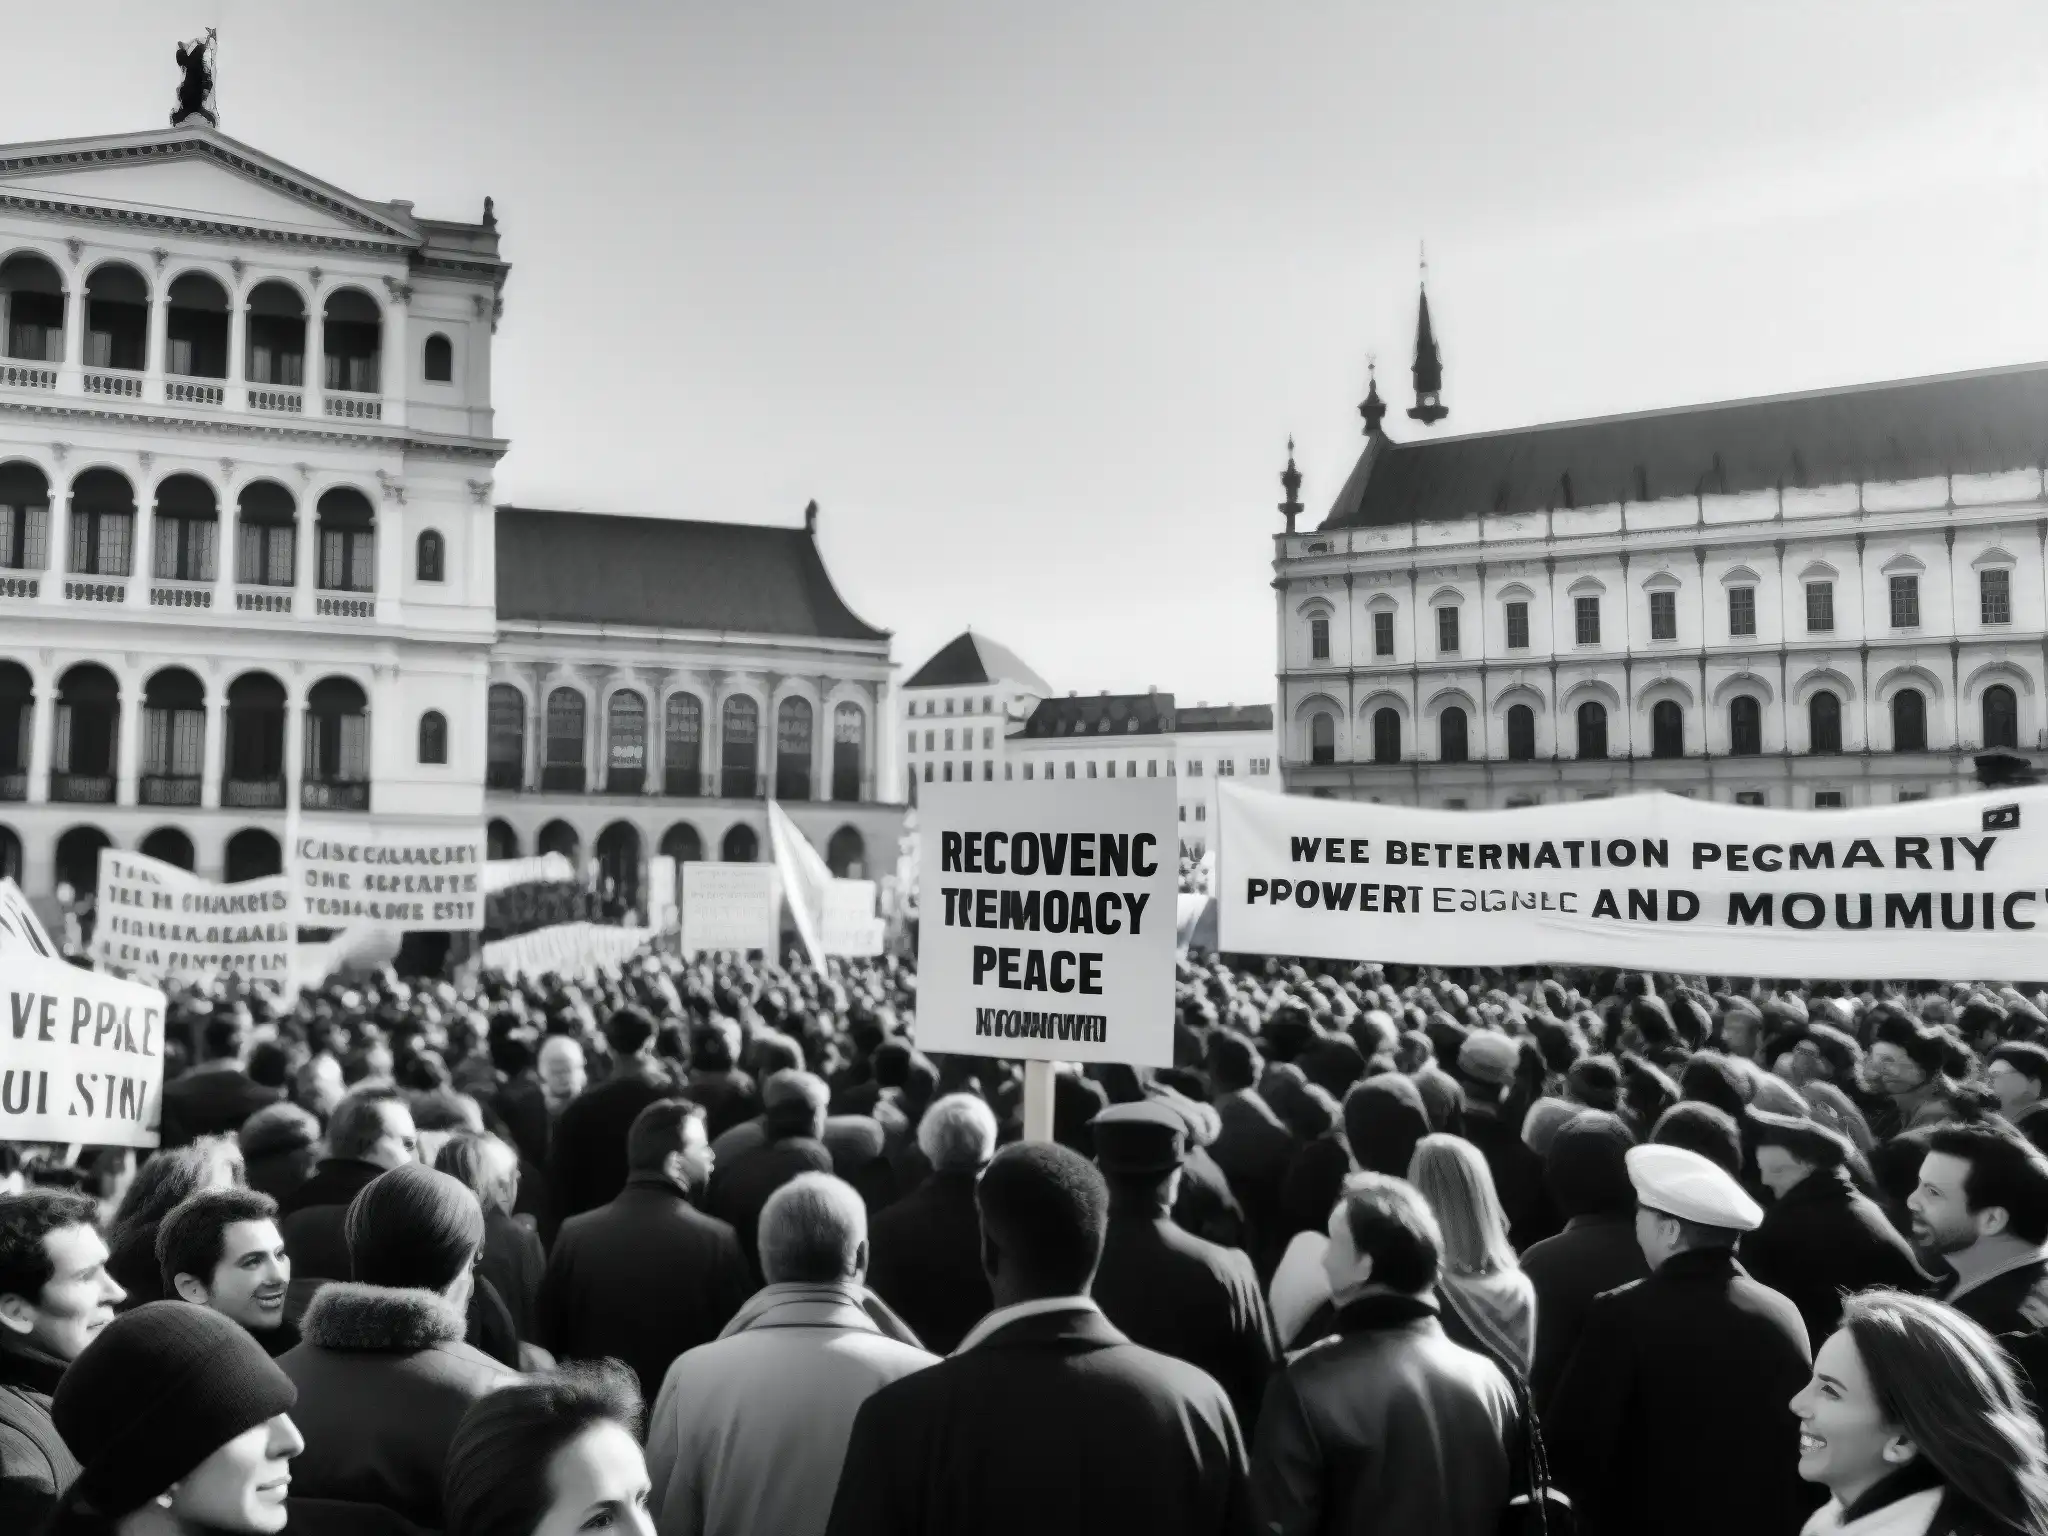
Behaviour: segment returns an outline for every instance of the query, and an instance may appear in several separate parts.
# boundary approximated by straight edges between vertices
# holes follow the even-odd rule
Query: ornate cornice
[[[355,238],[337,234],[283,230],[181,214],[101,207],[64,198],[32,196],[10,191],[0,193],[0,208],[50,214],[87,223],[116,224],[197,236],[274,245],[307,250],[329,250],[386,258],[406,255],[414,248],[411,239],[393,236],[382,239]]]
[[[455,461],[498,462],[510,445],[451,444],[415,438],[401,433],[382,435],[331,427],[295,426],[282,419],[276,422],[178,417],[132,412],[114,412],[27,400],[0,401],[0,421],[11,415],[39,417],[49,422],[68,421],[123,429],[134,428],[271,441],[286,441],[347,447],[394,448],[409,453],[441,456]]]

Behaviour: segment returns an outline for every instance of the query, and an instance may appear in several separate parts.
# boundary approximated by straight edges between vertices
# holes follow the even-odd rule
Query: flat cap
[[[1736,1180],[1704,1156],[1680,1147],[1654,1143],[1629,1149],[1625,1164],[1639,1203],[1647,1208],[1705,1226],[1740,1232],[1752,1231],[1762,1222],[1762,1211]]]
[[[1491,1031],[1478,1030],[1468,1035],[1457,1053],[1457,1066],[1460,1071],[1477,1081],[1497,1086],[1508,1086],[1514,1082],[1521,1052],[1518,1043],[1506,1035]]]
[[[1756,1145],[1781,1147],[1796,1157],[1817,1167],[1830,1168],[1840,1166],[1849,1160],[1853,1147],[1849,1139],[1829,1126],[1801,1115],[1791,1115],[1773,1112],[1752,1105],[1745,1113]]]
[[[1108,1106],[1090,1121],[1097,1164],[1105,1173],[1162,1174],[1183,1165],[1188,1137],[1188,1123],[1173,1107],[1156,1099]]]

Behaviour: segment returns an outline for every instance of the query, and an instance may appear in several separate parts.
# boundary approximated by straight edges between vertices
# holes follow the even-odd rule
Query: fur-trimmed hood
[[[330,1282],[315,1293],[299,1325],[304,1342],[334,1350],[412,1353],[440,1344],[463,1341],[466,1333],[466,1318],[444,1296],[428,1290],[382,1287],[350,1282]]]

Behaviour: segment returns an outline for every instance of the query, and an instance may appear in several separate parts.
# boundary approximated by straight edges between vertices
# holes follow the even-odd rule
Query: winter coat
[[[51,1422],[51,1401],[65,1368],[64,1362],[31,1348],[12,1344],[0,1347],[0,1532],[35,1532],[82,1470]]]
[[[1910,1244],[1900,1236],[1877,1205],[1855,1190],[1845,1169],[1816,1169],[1768,1207],[1761,1226],[1740,1240],[1740,1261],[1754,1279],[1790,1298],[1801,1311],[1812,1347],[1816,1352],[1840,1323],[1843,1295],[1879,1286],[1921,1294],[1929,1285],[1916,1264]]]
[[[1600,1295],[1646,1277],[1650,1271],[1637,1240],[1631,1213],[1577,1215],[1568,1220],[1563,1231],[1532,1246],[1521,1258],[1521,1267],[1535,1292],[1536,1345],[1530,1377],[1531,1394],[1541,1412],[1579,1341],[1593,1303]]]
[[[928,1349],[948,1354],[994,1303],[981,1263],[981,1235],[973,1172],[936,1172],[905,1197],[875,1215],[870,1221],[868,1285],[902,1315]]]

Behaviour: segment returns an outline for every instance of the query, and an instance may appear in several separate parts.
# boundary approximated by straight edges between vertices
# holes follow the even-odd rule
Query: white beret
[[[1752,1231],[1762,1223],[1763,1211],[1731,1175],[1702,1155],[1679,1147],[1653,1144],[1631,1148],[1626,1154],[1626,1167],[1640,1204],[1653,1210],[1706,1226],[1742,1232]]]

